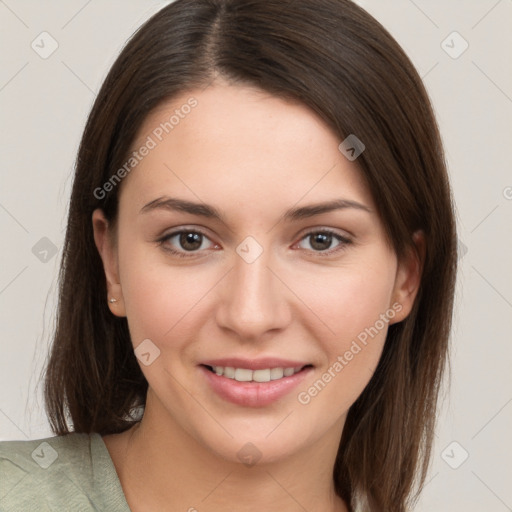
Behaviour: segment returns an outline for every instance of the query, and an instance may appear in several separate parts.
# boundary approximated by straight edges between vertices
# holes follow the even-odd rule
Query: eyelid
[[[300,239],[301,239],[308,235],[318,233],[326,233],[334,235],[347,240],[352,239],[355,235],[346,230],[342,230],[325,226],[320,225],[318,226],[309,227],[299,233]]]
[[[198,233],[202,235],[211,240],[211,235],[203,228],[199,226],[195,225],[184,225],[173,228],[172,227],[169,231],[165,231],[164,234],[160,235],[158,239],[167,239],[183,232],[193,232]]]

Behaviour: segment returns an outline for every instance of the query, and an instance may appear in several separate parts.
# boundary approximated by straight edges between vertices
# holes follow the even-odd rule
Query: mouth
[[[247,407],[264,407],[284,398],[308,376],[314,369],[313,364],[271,359],[253,361],[232,359],[228,360],[209,361],[198,366],[200,373],[211,390],[222,399],[236,405]]]
[[[212,373],[225,378],[235,380],[238,382],[253,382],[264,383],[279,380],[286,377],[290,377],[308,368],[312,368],[311,364],[293,367],[279,367],[265,368],[253,370],[246,368],[240,368],[229,366],[221,366],[217,365],[213,366],[207,365],[201,365]]]

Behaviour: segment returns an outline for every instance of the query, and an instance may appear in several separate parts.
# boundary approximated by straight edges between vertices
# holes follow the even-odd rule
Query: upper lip
[[[302,367],[312,364],[307,362],[290,360],[273,357],[269,357],[254,359],[247,359],[234,357],[230,358],[214,359],[201,362],[201,365],[240,368],[254,370],[273,368],[292,368]]]

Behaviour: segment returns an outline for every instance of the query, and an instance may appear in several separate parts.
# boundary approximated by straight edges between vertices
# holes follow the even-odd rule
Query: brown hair
[[[381,360],[371,381],[349,411],[339,447],[333,477],[338,494],[353,508],[359,495],[367,497],[369,511],[404,512],[423,484],[430,456],[439,389],[447,357],[456,270],[456,236],[452,199],[441,140],[428,95],[415,69],[399,45],[375,19],[349,0],[295,0],[288,4],[280,0],[177,0],[158,12],[137,31],[113,65],[95,101],[84,132],[78,155],[60,276],[60,296],[56,329],[45,378],[45,400],[51,426],[56,435],[77,432],[119,433],[133,425],[132,407],[145,405],[147,383],[135,358],[125,318],[113,317],[106,304],[106,285],[102,264],[93,239],[91,214],[100,207],[111,222],[116,220],[119,187],[115,187],[99,200],[94,193],[123,165],[140,126],[153,109],[178,94],[207,84],[218,75],[234,83],[249,84],[282,98],[298,100],[315,111],[342,140],[353,133],[367,146],[356,162],[372,194],[388,236],[399,258],[412,246],[412,233],[419,229],[425,233],[426,249],[421,285],[412,311],[404,321],[390,326]]]

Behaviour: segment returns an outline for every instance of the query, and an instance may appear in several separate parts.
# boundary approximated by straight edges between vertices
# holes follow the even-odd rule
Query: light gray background
[[[511,355],[512,307],[511,236],[512,214],[512,122],[512,0],[360,0],[361,4],[391,32],[414,62],[432,98],[444,140],[457,209],[460,249],[460,264],[452,345],[452,381],[440,418],[429,481],[416,511],[512,511],[512,402]],[[74,0],[44,1],[0,0],[0,103],[1,119],[0,212],[1,242],[0,261],[0,439],[36,439],[52,435],[42,409],[40,377],[54,317],[56,280],[74,160],[83,127],[98,88],[126,40],[141,23],[168,2],[135,0],[125,1]],[[46,30],[59,45],[55,52],[44,60],[31,46],[34,40],[39,52],[51,49],[51,39],[39,35]],[[470,46],[460,55],[466,40]],[[58,251],[52,255],[52,243]]]

